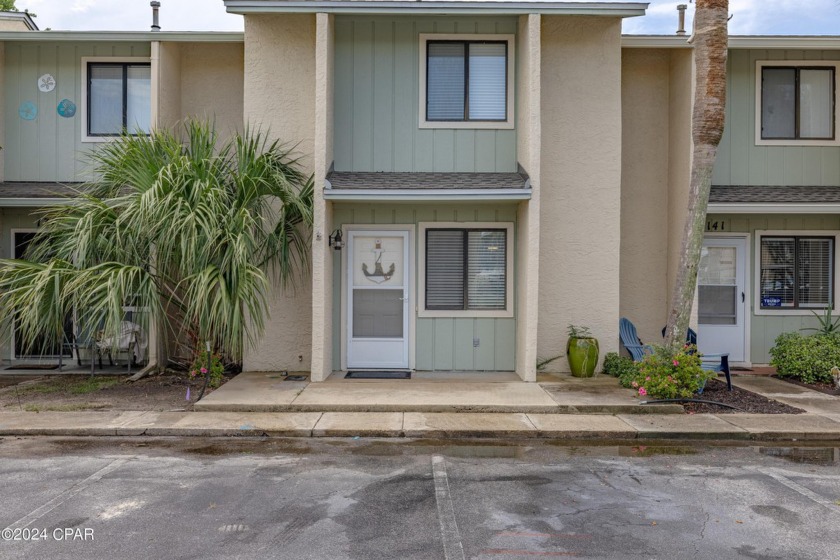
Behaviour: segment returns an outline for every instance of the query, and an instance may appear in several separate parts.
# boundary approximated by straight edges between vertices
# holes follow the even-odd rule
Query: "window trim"
[[[79,106],[81,129],[81,143],[101,143],[114,141],[120,135],[92,135],[88,134],[89,126],[89,109],[88,84],[89,64],[148,64],[151,70],[152,62],[151,57],[81,57],[81,92]],[[154,73],[152,69],[150,79],[150,83],[152,87],[152,93],[150,103],[150,114],[154,116]],[[154,119],[152,118],[152,129],[154,126]]]
[[[756,61],[755,74],[755,146],[840,146],[840,120],[838,116],[838,105],[837,101],[838,85],[838,74],[840,70],[840,61],[800,60],[764,60]],[[762,111],[763,105],[762,86],[763,68],[819,69],[824,68],[834,68],[833,110],[834,122],[833,129],[835,138],[829,139],[762,139]]]
[[[514,100],[515,94],[515,68],[514,64],[515,56],[515,35],[511,34],[430,34],[420,33],[419,38],[419,85],[418,128],[423,129],[511,129],[515,128]],[[506,110],[506,121],[426,121],[427,87],[427,55],[429,42],[448,42],[489,42],[506,43],[507,59]]]
[[[753,283],[754,288],[753,314],[757,316],[813,316],[813,311],[820,313],[825,308],[770,308],[761,306],[761,242],[764,237],[829,238],[834,240],[832,257],[833,291],[834,300],[833,313],[838,311],[837,297],[840,292],[840,278],[838,278],[838,260],[837,255],[840,238],[840,231],[832,230],[756,230],[754,238],[754,260]]]
[[[418,226],[417,287],[417,318],[510,318],[514,317],[514,242],[514,223],[510,222],[420,222]],[[505,309],[501,310],[427,310],[425,303],[426,297],[425,286],[426,264],[426,233],[427,229],[470,230],[502,230],[506,232],[505,277]]]

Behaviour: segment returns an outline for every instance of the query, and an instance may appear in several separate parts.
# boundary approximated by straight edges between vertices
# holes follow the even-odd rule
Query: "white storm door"
[[[347,367],[353,369],[365,368],[376,369],[407,369],[409,365],[409,278],[409,231],[370,231],[352,230],[348,232],[347,279]]]
[[[698,345],[700,353],[729,353],[729,362],[745,362],[747,308],[745,291],[746,285],[746,238],[726,238],[708,237],[704,239],[698,273]]]

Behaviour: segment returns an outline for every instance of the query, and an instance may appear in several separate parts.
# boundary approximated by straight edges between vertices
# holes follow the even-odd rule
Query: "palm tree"
[[[693,149],[689,193],[689,205],[682,239],[681,256],[671,300],[666,330],[666,346],[676,349],[682,346],[686,338],[695,291],[713,170],[718,146],[724,132],[726,95],[726,66],[728,50],[728,0],[697,0],[694,21],[694,34],[695,86],[692,128]]]
[[[37,340],[54,345],[63,332],[64,318],[74,312],[78,324],[96,328],[115,341],[128,304],[145,311],[146,325],[156,325],[165,332],[189,336],[193,342],[208,341],[231,361],[240,362],[244,347],[262,334],[268,311],[266,296],[272,279],[286,287],[308,272],[309,228],[312,222],[312,182],[288,148],[268,140],[262,132],[247,131],[220,143],[212,124],[192,121],[183,125],[181,137],[170,130],[157,130],[149,137],[125,135],[91,155],[96,181],[85,186],[71,204],[42,211],[42,226],[24,260],[0,260],[0,307],[14,311],[19,334],[30,347]]]

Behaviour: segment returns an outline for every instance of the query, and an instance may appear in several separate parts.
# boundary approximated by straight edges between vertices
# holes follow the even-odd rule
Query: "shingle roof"
[[[822,186],[732,186],[714,185],[711,189],[709,202],[713,204],[717,203],[724,204],[775,203],[779,204],[794,203],[804,204],[823,203],[829,204],[840,203],[840,187]]]
[[[326,177],[333,189],[399,189],[412,190],[435,189],[526,189],[528,178],[525,173],[474,173],[400,172],[332,172]]]
[[[82,183],[31,182],[0,182],[0,198],[12,199],[17,198],[59,198],[72,197],[76,195]]]

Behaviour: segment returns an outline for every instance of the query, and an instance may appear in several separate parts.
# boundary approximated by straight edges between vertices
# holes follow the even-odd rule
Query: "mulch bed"
[[[78,387],[91,383],[89,375],[44,375],[15,386],[0,387],[0,411],[15,411],[19,410],[46,411],[108,410],[123,411],[139,410],[152,411],[191,410],[203,383],[203,377],[194,379],[185,373],[167,370],[164,374],[147,377],[135,382],[126,382],[127,376],[97,375],[94,380],[102,385],[78,393]],[[190,388],[190,400],[186,400],[187,388]],[[225,376],[224,382],[233,376]],[[213,392],[209,387],[207,393]]]
[[[712,413],[716,414],[737,413],[782,414],[799,414],[805,411],[765,397],[755,393],[734,386],[732,392],[728,391],[726,383],[712,378],[707,384],[702,394],[696,398],[712,401],[716,401],[738,407],[739,411],[731,408],[702,403],[687,403],[683,405],[687,413]]]
[[[820,382],[812,384],[808,384],[792,378],[776,376],[774,378],[796,385],[826,394],[836,396],[840,396],[840,388],[837,388],[833,383],[824,383]]]

